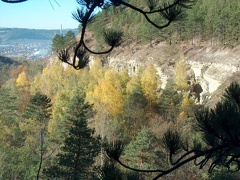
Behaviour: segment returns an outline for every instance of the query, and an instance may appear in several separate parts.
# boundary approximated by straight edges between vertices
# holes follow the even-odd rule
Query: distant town
[[[51,47],[51,41],[45,41],[39,42],[30,42],[20,43],[8,44],[0,45],[0,53],[1,55],[9,57],[18,59],[33,60],[38,60],[43,59],[48,57],[52,54]]]
[[[0,55],[16,59],[34,60],[35,61],[43,59],[49,57],[52,53],[52,41],[53,37],[57,34],[62,34],[64,35],[69,29],[52,30],[36,29],[11,28],[1,28],[0,26]],[[73,29],[70,31],[73,31],[77,36],[78,32],[78,29]]]

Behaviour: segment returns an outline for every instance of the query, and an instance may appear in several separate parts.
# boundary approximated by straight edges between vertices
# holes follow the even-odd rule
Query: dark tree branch
[[[180,160],[173,167],[166,170],[160,170],[162,169],[154,170],[148,170],[133,168],[125,164],[119,159],[120,155],[118,152],[116,157],[115,157],[114,153],[110,153],[113,152],[117,152],[119,151],[118,150],[113,147],[112,148],[108,148],[107,154],[110,154],[110,156],[108,157],[112,158],[122,166],[130,170],[138,172],[150,173],[159,172],[159,174],[154,178],[152,179],[154,180],[158,179],[163,176],[170,173],[175,170],[184,165],[192,161],[196,161],[196,159],[206,156],[203,160],[196,164],[196,162],[195,163],[200,169],[204,167],[212,156],[212,154],[216,153],[219,151],[221,152],[226,148],[230,146],[229,144],[223,144],[223,145],[213,148],[203,151],[198,150],[195,154],[190,157],[186,158],[188,159],[183,160],[186,156],[192,153],[194,153],[194,149],[193,151],[190,151],[179,158]],[[209,168],[209,172],[211,172],[213,168],[217,165],[226,153],[227,153],[228,149],[223,153],[220,153],[220,155],[216,160],[212,162]],[[122,150],[120,151],[121,153],[122,151]]]
[[[126,168],[133,171],[140,172],[151,173],[155,172],[159,172],[163,173],[165,171],[161,170],[146,170],[133,168],[123,163],[118,159],[116,161],[121,165]]]
[[[223,162],[230,158],[225,164],[226,166],[230,164],[230,163],[234,161],[236,162],[239,157],[238,155],[234,155],[234,157],[231,156],[230,151],[234,151],[234,150],[239,147],[233,142],[229,143],[225,143],[221,145],[216,146],[206,150],[198,150],[194,149],[182,155],[176,162],[172,162],[172,155],[174,155],[170,153],[170,158],[171,162],[174,166],[166,170],[159,169],[155,170],[149,170],[133,168],[125,164],[119,159],[124,149],[124,145],[120,142],[113,142],[109,144],[108,144],[105,149],[108,156],[109,157],[117,162],[122,166],[128,169],[137,172],[151,173],[158,172],[160,173],[152,180],[155,180],[167,174],[168,174],[182,166],[192,161],[193,161],[196,166],[199,166],[199,169],[201,169],[208,163],[210,159],[213,159],[208,170],[210,172],[218,165],[223,165],[222,162]],[[197,159],[201,158],[204,157],[201,161],[197,163]]]
[[[194,154],[202,152],[199,150],[192,150],[188,152],[187,152],[184,154],[174,162],[172,158],[173,158],[171,153],[170,155],[170,159],[169,157],[171,165],[175,165],[179,163],[185,158],[191,154],[196,153]]]
[[[141,13],[150,24],[159,29],[162,29],[168,27],[172,21],[173,20],[168,20],[168,22],[164,25],[160,26],[153,22],[148,16],[146,12],[141,9],[138,8],[134,6],[123,1],[121,1],[121,5],[122,4],[132,9],[133,10],[138,12]]]
[[[86,22],[85,20],[82,24],[82,28],[80,40],[76,48],[75,49],[73,60],[72,65],[75,69],[78,69],[78,66],[75,65],[76,61],[77,54],[79,49],[80,49],[81,46],[83,46],[85,33],[86,32],[87,22],[88,20],[91,16],[94,11],[94,9],[98,6],[98,2],[96,1],[95,0],[93,4],[86,13],[85,16]],[[70,64],[69,62],[68,64]]]
[[[101,52],[97,52],[90,50],[86,45],[84,41],[83,43],[82,43],[85,49],[89,52],[93,54],[101,55],[102,54],[107,54],[111,52],[114,48],[114,46],[113,46],[108,50]]]
[[[201,152],[196,154],[197,155],[194,155],[181,162],[173,167],[169,169],[164,171],[158,175],[154,178],[152,179],[155,180],[156,180],[163,176],[172,172],[182,166],[188,163],[197,159],[198,158],[206,155],[211,154],[218,151],[219,150],[223,149],[229,146],[228,144],[224,144],[224,145],[204,151]],[[218,164],[214,165],[213,166],[213,162],[210,166],[211,169],[215,167]]]
[[[10,3],[19,3],[27,1],[28,0],[2,0],[3,2]]]
[[[77,9],[77,11],[72,14],[73,18],[79,22],[82,26],[81,34],[79,42],[75,49],[73,59],[71,63],[69,59],[68,54],[61,52],[59,55],[59,59],[64,62],[72,66],[76,69],[84,68],[83,64],[86,64],[83,62],[81,62],[81,59],[77,60],[77,55],[80,48],[85,48],[89,53],[96,54],[106,54],[112,51],[116,47],[120,44],[122,34],[117,34],[120,36],[108,36],[111,38],[109,39],[105,37],[107,45],[110,45],[110,49],[100,52],[96,52],[88,48],[84,42],[84,38],[86,31],[87,24],[93,19],[93,15],[96,8],[103,8],[104,4],[109,4],[110,1],[113,6],[123,5],[143,15],[148,22],[156,28],[161,29],[168,27],[172,22],[182,18],[182,8],[189,8],[196,0],[174,0],[173,4],[164,3],[162,8],[155,9],[158,3],[154,0],[149,0],[148,5],[151,11],[145,11],[122,0],[112,0],[108,1],[100,0],[76,0],[79,5],[85,6],[85,10],[83,9]],[[159,25],[150,19],[148,15],[155,13],[159,13],[167,22],[163,25]],[[28,0],[2,0],[3,2],[12,3],[18,3],[23,2]]]

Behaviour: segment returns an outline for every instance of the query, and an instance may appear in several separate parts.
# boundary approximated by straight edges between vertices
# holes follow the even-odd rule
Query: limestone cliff
[[[139,66],[145,66],[148,64],[154,64],[157,69],[164,87],[168,79],[174,76],[173,71],[176,60],[178,60],[181,54],[184,54],[186,60],[190,68],[192,73],[189,78],[191,82],[192,88],[192,92],[197,94],[200,98],[200,103],[205,103],[211,99],[211,97],[218,89],[222,84],[228,84],[231,82],[227,82],[232,76],[240,71],[239,64],[240,66],[240,47],[231,48],[203,47],[196,47],[192,46],[180,45],[170,46],[164,43],[157,43],[152,46],[146,45],[142,45],[135,43],[137,44],[132,44],[127,47],[117,49],[106,58],[106,59],[111,67],[114,67],[120,70],[124,68],[128,68],[130,76],[137,72]]]
[[[240,47],[230,48],[208,47],[210,46],[201,47],[197,47],[189,45],[169,45],[163,42],[156,42],[151,45],[143,45],[139,43],[132,43],[128,45],[121,46],[103,58],[110,67],[114,67],[119,71],[127,67],[131,76],[135,74],[140,66],[144,67],[152,63],[157,69],[159,75],[162,82],[162,88],[164,88],[168,79],[174,77],[174,71],[175,62],[180,59],[180,55],[184,55],[186,60],[189,65],[189,81],[191,85],[191,92],[198,98],[199,102],[204,104],[210,101],[212,96],[218,92],[220,86],[222,91],[233,79],[239,79],[236,74],[240,73]],[[55,57],[50,58],[50,62],[56,61],[57,58],[55,54]],[[94,60],[95,56],[90,58]]]

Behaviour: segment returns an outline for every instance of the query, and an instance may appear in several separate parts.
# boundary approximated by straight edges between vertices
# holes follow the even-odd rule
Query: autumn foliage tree
[[[188,71],[188,66],[183,56],[182,56],[179,61],[176,62],[175,69],[174,68],[175,76],[175,83],[176,89],[183,92],[187,92],[189,89],[188,80],[187,69]]]
[[[98,80],[98,84],[94,86],[94,90],[88,93],[87,94],[87,99],[89,99],[89,102],[95,104],[94,107],[99,108],[103,106],[108,113],[112,115],[117,115],[121,113],[123,109],[123,96],[121,87],[121,83],[119,79],[119,76],[116,71],[112,70],[107,70],[104,74],[103,78]]]
[[[160,95],[158,91],[160,89],[160,85],[161,85],[159,80],[159,76],[157,73],[157,71],[153,65],[148,65],[143,71],[141,78],[141,87],[145,97],[147,101],[149,106],[152,107],[153,107],[159,103],[159,99]]]

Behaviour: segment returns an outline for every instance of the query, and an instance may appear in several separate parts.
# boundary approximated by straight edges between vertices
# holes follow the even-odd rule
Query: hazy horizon
[[[51,29],[45,29],[39,28],[41,29],[37,28],[28,28],[20,27],[22,28],[16,27],[1,27],[0,25],[0,29],[22,29],[37,30],[50,30],[48,31],[55,30],[60,30],[61,29],[61,25],[59,28]],[[62,30],[69,30],[67,29],[71,30],[78,29],[78,27],[76,28],[62,28]]]

